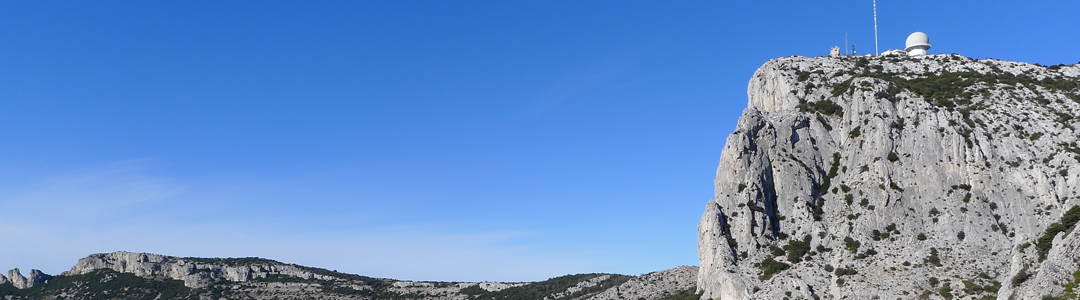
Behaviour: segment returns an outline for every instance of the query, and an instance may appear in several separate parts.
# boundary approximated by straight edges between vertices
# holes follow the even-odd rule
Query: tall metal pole
[[[875,40],[875,55],[879,55],[880,54],[878,48],[878,32],[877,27],[876,6],[876,0],[873,1],[874,15],[874,20]]]

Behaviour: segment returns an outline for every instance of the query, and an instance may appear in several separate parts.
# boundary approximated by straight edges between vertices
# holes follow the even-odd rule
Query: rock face
[[[659,299],[663,297],[676,294],[681,291],[694,288],[696,278],[698,271],[698,267],[686,266],[681,266],[676,268],[647,274],[633,278],[622,284],[614,288],[608,289],[588,299],[593,300],[641,299]]]
[[[31,270],[29,278],[23,276],[18,268],[16,268],[8,271],[8,277],[0,276],[0,285],[10,281],[15,288],[22,289],[28,288],[47,281],[51,276],[45,274],[38,270],[34,269]]]
[[[22,277],[17,269],[9,273],[16,291],[4,287],[5,283],[0,280],[0,299],[11,300],[46,299],[84,299],[110,295],[115,299],[199,299],[206,300],[229,299],[417,299],[485,300],[506,299],[566,300],[603,300],[630,299],[653,300],[694,290],[698,268],[685,266],[635,277],[615,274],[581,274],[561,276],[541,282],[502,283],[498,282],[420,282],[368,277],[256,258],[192,258],[128,252],[100,253],[82,259],[70,270],[58,276],[51,284],[46,281],[52,277],[33,270],[29,279]],[[40,283],[44,288],[26,289]]]
[[[82,259],[70,270],[61,275],[77,275],[89,273],[99,269],[111,269],[121,273],[130,273],[140,277],[153,278],[167,278],[177,280],[182,280],[187,287],[201,288],[218,279],[236,282],[242,282],[277,275],[296,277],[301,279],[332,280],[333,276],[313,273],[302,267],[264,259],[251,258],[229,259],[216,259],[184,258],[143,253],[121,252],[94,254]]]
[[[748,86],[749,103],[723,150],[715,182],[715,199],[708,203],[699,226],[699,272],[696,285],[706,299],[913,299],[948,299],[968,295],[976,299],[1035,299],[1073,295],[1080,252],[1080,230],[1071,230],[1080,215],[1080,186],[1080,147],[1077,143],[1080,112],[1080,65],[1044,66],[987,59],[976,60],[956,55],[809,58],[793,57],[770,60],[755,73]]]

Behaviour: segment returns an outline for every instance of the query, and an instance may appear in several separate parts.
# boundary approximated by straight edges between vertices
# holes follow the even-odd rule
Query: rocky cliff
[[[715,182],[715,197],[707,206],[699,226],[699,259],[698,289],[709,299],[953,299],[1040,299],[1048,297],[1075,297],[1080,253],[1080,230],[1072,230],[1080,215],[1080,147],[1077,143],[1080,111],[1080,65],[1044,66],[988,59],[977,60],[956,55],[898,56],[817,58],[791,57],[768,61],[752,76],[748,88],[749,103],[722,152]]]
[[[581,274],[561,276],[540,282],[503,283],[499,282],[421,282],[368,277],[256,258],[197,258],[126,252],[103,253],[94,254],[82,259],[69,271],[55,277],[33,270],[29,279],[21,277],[17,269],[10,272],[11,282],[0,276],[0,297],[7,300],[24,299],[347,299],[404,299],[516,300],[600,300],[633,299],[652,300],[694,293],[697,267],[680,267],[638,276],[611,274]]]
[[[9,270],[7,277],[0,275],[0,285],[10,283],[14,288],[23,289],[45,282],[52,277],[41,272],[40,270],[32,269],[29,278],[23,276],[18,268]]]

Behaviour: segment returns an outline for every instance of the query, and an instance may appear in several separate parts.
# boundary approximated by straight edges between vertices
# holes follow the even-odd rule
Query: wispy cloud
[[[179,179],[158,175],[153,160],[132,160],[105,164],[31,178],[0,185],[0,245],[0,269],[35,268],[54,274],[67,270],[79,259],[89,254],[122,250],[184,256],[237,257],[255,256],[373,276],[422,280],[538,280],[587,267],[594,263],[536,247],[530,240],[532,233],[519,232],[463,230],[452,225],[431,222],[405,224],[333,221],[322,220],[318,215],[298,215],[288,208],[247,210],[261,203],[265,187],[280,186],[278,181],[260,183],[249,181],[223,192],[218,189],[229,184],[199,184],[197,179]],[[380,214],[376,212],[336,215],[332,218]],[[319,199],[306,199],[305,205],[322,205]],[[292,194],[302,194],[304,186],[293,186]],[[228,205],[217,205],[228,200],[241,202]],[[221,195],[243,199],[231,200]]]
[[[641,62],[644,56],[653,51],[655,47],[647,49],[618,55],[600,61],[592,65],[570,73],[566,75],[551,87],[528,107],[528,111],[534,116],[541,114],[564,102],[576,100],[592,95],[609,91],[616,87],[620,87],[643,81],[643,78],[633,78],[627,77],[631,70]]]

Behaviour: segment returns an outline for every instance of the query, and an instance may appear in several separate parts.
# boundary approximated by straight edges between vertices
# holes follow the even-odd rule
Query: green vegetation
[[[925,261],[926,264],[930,264],[939,267],[943,266],[942,265],[940,261],[940,257],[938,256],[938,252],[935,248],[931,248],[931,252],[930,254]]]
[[[802,241],[791,240],[786,246],[782,247],[787,253],[787,258],[789,262],[794,263],[798,263],[802,261],[802,257],[810,250],[810,246],[812,238],[811,235],[805,235]]]
[[[1072,206],[1061,218],[1058,222],[1054,223],[1047,227],[1043,235],[1036,240],[1036,247],[1038,250],[1040,262],[1045,260],[1046,256],[1052,247],[1052,241],[1057,234],[1063,232],[1067,235],[1073,229],[1078,221],[1080,221],[1080,206]]]
[[[957,234],[957,238],[962,241],[963,239],[964,241],[965,235],[963,231],[962,231],[961,231]]]
[[[696,286],[688,289],[680,291],[676,294],[665,296],[658,300],[700,300],[702,294],[696,292]]]
[[[1080,299],[1080,295],[1077,291],[1078,284],[1080,284],[1080,270],[1076,270],[1072,275],[1072,279],[1064,285],[1063,295],[1055,300],[1059,299],[1063,300],[1070,299]]]
[[[849,137],[852,138],[858,138],[861,134],[861,127],[857,126],[849,132]]]
[[[825,115],[834,115],[838,117],[843,117],[843,108],[831,100],[827,99],[823,99],[813,103],[808,103],[804,100],[801,100],[799,105],[796,106],[800,111],[804,112],[815,113],[819,113]]]
[[[1016,274],[1012,277],[1011,282],[1012,287],[1016,287],[1020,285],[1027,280],[1033,275],[1028,272],[1028,268],[1029,267],[1025,266]]]
[[[831,185],[831,180],[837,176],[841,157],[838,151],[832,154],[832,160],[829,171],[823,179],[821,184],[819,188],[819,193],[822,195],[828,194],[828,190]]]
[[[852,253],[856,253],[857,252],[860,245],[860,243],[859,242],[854,240],[850,237],[845,237],[844,241],[845,245],[845,247],[848,251]]]
[[[856,259],[863,259],[877,254],[877,252],[873,249],[867,249],[865,252],[861,253],[856,256]]]
[[[950,300],[954,297],[951,293],[951,289],[949,285],[943,285],[939,290],[939,295],[940,295],[944,298]]]
[[[471,299],[478,300],[523,300],[544,299],[547,297],[551,300],[558,300],[571,299],[605,290],[623,283],[632,277],[622,275],[610,274],[609,278],[592,287],[585,288],[574,293],[557,298],[550,298],[551,295],[565,290],[576,285],[580,282],[606,274],[577,274],[557,277],[549,279],[545,281],[532,283],[525,285],[492,292],[481,289],[462,290],[463,293],[473,296]]]
[[[788,264],[776,261],[771,258],[765,258],[760,264],[760,268],[763,274],[759,275],[759,280],[764,281],[770,279],[773,275],[791,267]]]
[[[925,234],[923,233],[919,233],[916,238],[921,241],[926,240],[927,238]]]
[[[284,263],[268,259],[265,259],[257,257],[229,258],[209,258],[185,257],[181,260],[203,264],[213,264],[231,266],[241,266],[264,265],[273,265],[280,264],[284,265]]]
[[[855,275],[859,273],[855,270],[850,268],[836,268],[835,272],[834,273],[838,276],[840,276]]]
[[[36,285],[26,289],[16,289],[9,283],[0,286],[0,295],[7,295],[32,299],[46,299],[55,298],[63,294],[67,297],[90,300],[121,299],[198,299],[192,289],[185,287],[182,281],[176,280],[161,280],[145,279],[129,273],[120,273],[110,269],[100,269],[86,274],[69,276],[65,275],[53,277],[46,283]]]
[[[894,152],[890,152],[887,156],[887,159],[891,162],[895,162],[899,160],[899,159],[898,155]]]
[[[786,254],[785,250],[781,248],[774,245],[770,245],[769,248],[771,253],[773,257],[782,256]]]

